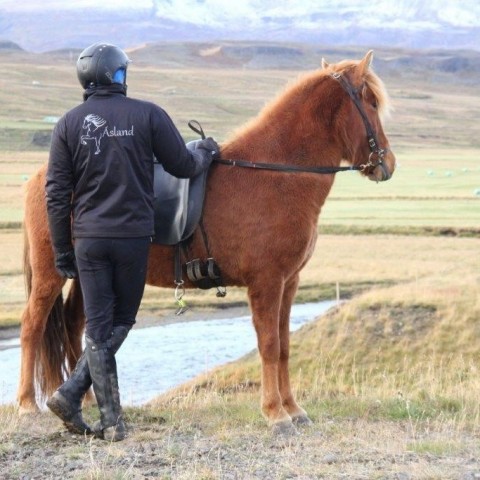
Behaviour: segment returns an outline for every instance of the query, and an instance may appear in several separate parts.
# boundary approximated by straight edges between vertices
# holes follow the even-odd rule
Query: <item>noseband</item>
[[[377,167],[381,167],[385,181],[391,177],[391,175],[384,163],[385,154],[388,150],[379,147],[378,141],[374,130],[363,108],[360,98],[359,91],[361,87],[355,90],[350,83],[339,73],[333,73],[331,76],[340,83],[342,87],[347,93],[352,100],[358,111],[359,112],[365,126],[370,152],[367,163],[360,165],[362,172],[369,168],[373,171]]]

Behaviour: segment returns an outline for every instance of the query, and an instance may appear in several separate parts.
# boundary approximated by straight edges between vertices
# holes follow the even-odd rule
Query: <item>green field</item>
[[[417,151],[407,152],[400,151],[397,156],[398,168],[390,181],[376,185],[358,178],[358,174],[338,174],[334,187],[322,213],[320,221],[322,225],[337,224],[358,226],[417,227],[421,226],[463,228],[480,228],[480,150],[446,149],[441,151],[421,152]]]

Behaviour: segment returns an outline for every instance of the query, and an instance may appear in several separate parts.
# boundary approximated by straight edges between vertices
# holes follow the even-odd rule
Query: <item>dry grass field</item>
[[[337,284],[344,304],[292,335],[292,378],[298,394],[315,423],[293,438],[272,438],[258,411],[259,362],[256,351],[236,362],[210,372],[140,408],[126,410],[133,435],[120,445],[107,445],[65,434],[50,415],[40,415],[33,424],[16,416],[12,406],[0,407],[0,467],[6,478],[77,478],[314,479],[480,479],[479,361],[480,313],[480,140],[477,130],[480,114],[479,86],[459,85],[455,75],[439,77],[428,71],[421,75],[390,73],[383,76],[394,108],[385,126],[400,165],[391,181],[376,185],[355,174],[340,174],[320,218],[318,240],[314,256],[303,272],[297,302],[335,298]],[[58,116],[81,100],[72,61],[67,58],[21,58],[1,53],[0,78],[0,236],[2,259],[0,266],[0,324],[17,325],[24,300],[21,259],[22,185],[47,158],[47,149],[38,133],[52,130],[45,117]],[[130,52],[134,60],[129,75],[129,95],[154,100],[169,112],[187,140],[196,137],[185,125],[190,118],[199,119],[208,133],[222,142],[300,72],[287,69],[210,68],[200,62],[190,69],[180,61],[170,66],[159,65],[152,56],[159,51]],[[213,292],[188,292],[186,300],[194,310],[247,302],[244,290],[231,289],[224,300],[217,299]],[[173,291],[147,288],[139,317],[158,315],[174,310]],[[87,416],[95,417],[95,409],[88,409]]]

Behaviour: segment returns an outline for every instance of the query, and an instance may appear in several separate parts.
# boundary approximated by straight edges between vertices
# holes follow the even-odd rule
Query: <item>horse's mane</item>
[[[360,62],[351,60],[345,60],[336,64],[332,64],[325,68],[314,70],[316,71],[301,74],[282,88],[275,98],[265,105],[258,115],[236,130],[231,135],[225,144],[230,144],[246,134],[254,128],[267,124],[270,117],[283,108],[288,111],[287,107],[290,102],[298,102],[298,99],[308,96],[308,92],[312,92],[315,87],[325,79],[330,77],[334,73],[347,74],[357,66]],[[390,108],[390,101],[383,82],[375,73],[371,68],[368,68],[364,78],[363,92],[369,88],[377,101],[380,118],[383,118],[388,115]]]
[[[97,115],[93,114],[90,114],[85,117],[85,120],[90,122],[94,124],[96,128],[100,127],[106,124],[106,121],[102,118]]]

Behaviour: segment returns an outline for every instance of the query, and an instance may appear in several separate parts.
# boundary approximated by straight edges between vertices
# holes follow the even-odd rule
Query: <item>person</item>
[[[85,348],[72,374],[47,401],[47,407],[63,421],[70,431],[83,434],[91,434],[109,441],[120,441],[128,435],[121,409],[115,354],[125,340],[134,323],[144,291],[149,247],[154,230],[153,197],[154,159],[162,164],[167,172],[181,178],[190,178],[207,169],[219,147],[211,137],[197,143],[193,152],[189,150],[168,114],[160,107],[153,103],[127,97],[127,68],[130,61],[126,53],[116,45],[95,42],[81,53],[77,62],[77,76],[84,91],[83,102],[63,115],[53,130],[46,180],[46,196],[48,220],[57,272],[64,277],[73,278],[78,275],[83,294],[86,319]],[[82,418],[81,401],[92,384],[100,413],[100,420],[91,428]]]

